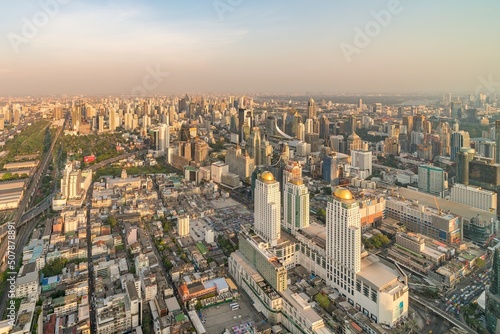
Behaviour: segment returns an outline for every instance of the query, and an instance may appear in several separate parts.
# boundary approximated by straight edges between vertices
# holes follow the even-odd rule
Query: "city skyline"
[[[206,3],[186,4],[153,1],[141,2],[44,0],[40,2],[9,3],[9,17],[0,23],[0,29],[4,37],[1,41],[0,89],[6,96],[79,94],[90,95],[102,94],[147,95],[176,94],[186,92],[283,93],[288,92],[379,93],[477,93],[478,89],[487,94],[498,91],[498,67],[494,64],[500,53],[500,48],[495,45],[495,14],[500,4],[490,1],[478,5],[446,1],[435,3],[428,1],[365,1],[352,4],[323,4],[316,6],[295,1],[273,3],[218,0]]]

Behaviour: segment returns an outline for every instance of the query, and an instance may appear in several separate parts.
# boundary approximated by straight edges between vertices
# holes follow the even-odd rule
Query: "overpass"
[[[409,297],[411,301],[421,304],[421,305],[430,310],[455,326],[466,332],[471,334],[475,334],[476,332],[468,327],[467,325],[455,319],[454,317],[424,300],[416,296],[414,296],[410,295]]]
[[[118,156],[113,158],[108,159],[90,166],[88,168],[94,171],[105,166],[106,165],[116,162],[120,160],[125,159],[134,155],[139,155],[144,154],[148,152],[148,150],[139,150],[139,151],[127,153]]]

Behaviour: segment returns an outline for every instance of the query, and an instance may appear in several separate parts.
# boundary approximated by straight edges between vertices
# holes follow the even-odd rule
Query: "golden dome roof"
[[[341,187],[337,187],[334,192],[334,196],[340,199],[348,200],[352,200],[353,199],[353,195],[352,194],[348,189]]]
[[[260,177],[262,179],[260,180],[267,181],[273,181],[275,180],[274,176],[271,172],[267,171],[266,171],[262,173]]]
[[[303,179],[301,178],[294,178],[290,180],[291,183],[295,185],[303,185]]]

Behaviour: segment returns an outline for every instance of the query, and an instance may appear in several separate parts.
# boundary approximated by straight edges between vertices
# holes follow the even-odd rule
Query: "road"
[[[96,319],[95,298],[95,281],[93,267],[92,249],[91,228],[91,221],[90,223],[91,214],[90,209],[91,211],[92,190],[92,186],[90,186],[87,192],[86,202],[87,218],[87,243],[88,273],[89,277],[88,279],[89,287],[89,291],[90,319],[90,333],[97,333]]]
[[[431,303],[419,297],[410,295],[410,300],[424,306],[434,312],[435,314],[440,316],[445,320],[449,322],[455,326],[461,329],[466,331],[471,334],[475,334],[476,332],[468,327],[467,325],[457,320],[442,310],[436,307]]]
[[[59,127],[55,137],[53,138],[52,143],[36,173],[32,178],[31,183],[20,204],[14,216],[13,220],[16,226],[15,253],[15,263],[18,263],[23,250],[23,248],[26,243],[29,236],[33,230],[36,224],[37,220],[31,220],[29,224],[25,224],[19,225],[19,223],[23,214],[31,202],[34,195],[38,189],[41,177],[44,175],[47,168],[51,161],[54,148],[57,141],[65,125],[64,125]],[[0,251],[2,262],[2,270],[4,270],[6,263],[4,261],[7,250],[7,238],[4,238],[1,243],[0,247]],[[3,293],[0,297],[0,315],[3,316],[7,305],[7,293],[8,289],[5,289]]]
[[[103,167],[108,164],[127,158],[133,155],[139,155],[144,154],[148,152],[148,150],[141,150],[136,152],[126,153],[113,158],[108,159],[103,161],[89,166],[89,168],[93,171]]]

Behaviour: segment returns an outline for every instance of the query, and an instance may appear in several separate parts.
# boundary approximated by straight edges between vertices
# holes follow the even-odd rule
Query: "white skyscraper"
[[[283,227],[290,232],[295,235],[295,231],[309,226],[309,194],[307,186],[304,185],[302,178],[294,178],[285,184],[284,193],[284,214]]]
[[[352,167],[358,170],[358,176],[364,179],[372,174],[372,152],[363,150],[352,150],[351,153],[352,162],[351,163]]]
[[[255,190],[255,202],[254,223],[256,232],[268,243],[272,246],[276,246],[281,235],[281,202],[280,185],[271,172],[264,171],[256,181]]]
[[[332,198],[327,202],[326,225],[327,235],[326,246],[327,268],[327,277],[331,284],[350,299],[354,300],[356,275],[361,269],[361,221],[358,203],[354,199],[352,193],[348,190],[341,187],[337,187]]]

